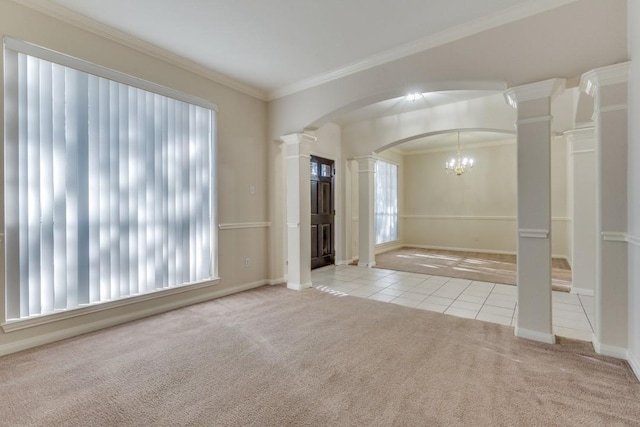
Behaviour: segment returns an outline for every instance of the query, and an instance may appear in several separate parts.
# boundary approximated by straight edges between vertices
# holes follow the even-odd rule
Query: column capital
[[[310,144],[318,139],[315,136],[308,133],[292,133],[294,134],[284,135],[279,139],[285,144],[287,157],[298,157],[300,156],[309,157],[310,151]]]
[[[566,83],[566,79],[557,78],[510,88],[504,94],[507,101],[512,107],[517,109],[519,103],[529,101],[546,98],[550,98],[552,99],[564,92]]]
[[[631,62],[624,62],[599,68],[586,72],[581,76],[580,85],[580,90],[583,91],[592,96],[596,95],[600,87],[628,82]]]
[[[317,137],[310,132],[300,132],[298,133],[294,133],[285,135],[280,137],[279,140],[283,142],[287,145],[296,144],[303,142],[307,142],[309,143],[317,141]]]
[[[366,155],[354,157],[354,159],[358,164],[359,172],[371,171],[375,171],[375,163],[378,157],[374,155]]]

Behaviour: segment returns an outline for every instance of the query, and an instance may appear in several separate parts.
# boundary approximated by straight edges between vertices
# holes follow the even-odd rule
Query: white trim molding
[[[592,296],[591,297],[595,296],[595,291],[591,289],[582,288],[574,287],[572,286],[570,293],[573,294],[588,296]]]
[[[581,76],[580,85],[579,84],[580,90],[585,92],[591,96],[595,96],[599,87],[604,86],[626,83],[628,82],[631,62],[624,62],[604,67],[598,68],[585,73]]]
[[[554,119],[552,115],[545,115],[547,116],[542,116],[532,117],[524,119],[518,120],[514,123],[517,125],[524,125],[537,123],[544,122],[550,122]]]
[[[518,337],[545,343],[550,344],[555,344],[556,338],[554,334],[545,333],[522,328],[516,326],[515,329],[514,334]]]
[[[310,282],[306,283],[300,284],[291,284],[287,283],[287,288],[293,290],[298,290],[298,291],[311,288],[312,287],[312,283]]]
[[[608,345],[600,343],[595,334],[595,332],[592,336],[592,344],[595,352],[602,355],[616,358],[626,360],[628,359],[628,352],[626,348]]]
[[[225,223],[218,226],[220,230],[242,229],[257,228],[267,228],[271,227],[272,223],[270,222],[245,222],[241,223]]]
[[[629,242],[628,238],[627,233],[621,232],[606,232],[602,231],[601,235],[604,241],[621,242]]]
[[[519,237],[530,238],[534,238],[545,239],[549,237],[549,230],[543,229],[519,229],[518,231]]]
[[[507,101],[512,107],[517,109],[518,103],[540,99],[548,97],[552,99],[565,91],[566,79],[555,78],[543,81],[515,87],[508,89],[505,93],[505,97]],[[540,121],[547,121],[549,116],[531,118]],[[519,121],[523,122],[530,119],[525,119]]]
[[[170,311],[176,309],[211,300],[236,293],[255,288],[268,284],[268,281],[263,280],[242,285],[239,285],[205,294],[199,294],[186,299],[176,300],[157,305],[141,311],[129,311],[125,314],[88,323],[69,328],[61,329],[50,333],[44,334],[5,344],[0,345],[0,356],[9,354],[84,334],[131,321]]]
[[[7,333],[48,324],[64,320],[87,315],[147,301],[163,298],[168,296],[217,285],[220,283],[220,279],[216,278],[206,281],[169,288],[161,289],[147,293],[99,303],[61,311],[56,313],[22,319],[10,320],[1,324],[2,329]]]

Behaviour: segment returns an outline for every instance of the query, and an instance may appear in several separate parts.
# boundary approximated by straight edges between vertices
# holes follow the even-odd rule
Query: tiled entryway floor
[[[348,295],[365,298],[433,311],[455,316],[514,326],[517,317],[516,286],[484,282],[380,269],[370,269],[351,266],[329,266],[312,271],[312,283],[315,288],[338,295]],[[553,311],[553,333],[559,336],[587,341],[591,341],[594,306],[592,297],[554,291],[552,295]]]

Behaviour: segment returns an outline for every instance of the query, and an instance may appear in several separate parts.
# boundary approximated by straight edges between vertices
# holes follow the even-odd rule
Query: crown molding
[[[528,101],[545,98],[546,97],[553,98],[559,95],[564,91],[566,83],[565,79],[556,78],[524,85],[511,88],[505,92],[505,97],[507,101],[513,108],[517,108],[517,103]]]
[[[631,62],[625,62],[599,68],[590,71],[583,74],[580,81],[580,90],[585,92],[591,96],[595,96],[598,87],[616,84],[626,83],[628,82]]]
[[[516,21],[575,2],[578,0],[540,0],[527,2],[457,26],[427,37],[408,43],[343,67],[279,88],[268,93],[269,101],[290,95],[362,71],[452,42]]]
[[[141,40],[133,36],[63,7],[51,1],[43,0],[10,0],[15,3],[26,7],[110,40],[191,72],[207,79],[263,101],[269,100],[267,92],[241,82],[198,63],[177,55],[150,43]]]

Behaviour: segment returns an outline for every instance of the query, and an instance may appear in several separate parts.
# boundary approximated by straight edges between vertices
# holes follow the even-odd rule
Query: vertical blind
[[[5,46],[5,211],[7,319],[17,319],[121,298],[208,279],[213,276],[212,214],[214,111],[209,109],[10,49]]]
[[[375,218],[376,244],[393,241],[398,239],[398,166],[388,162],[377,160],[376,163],[375,212],[374,210]]]

